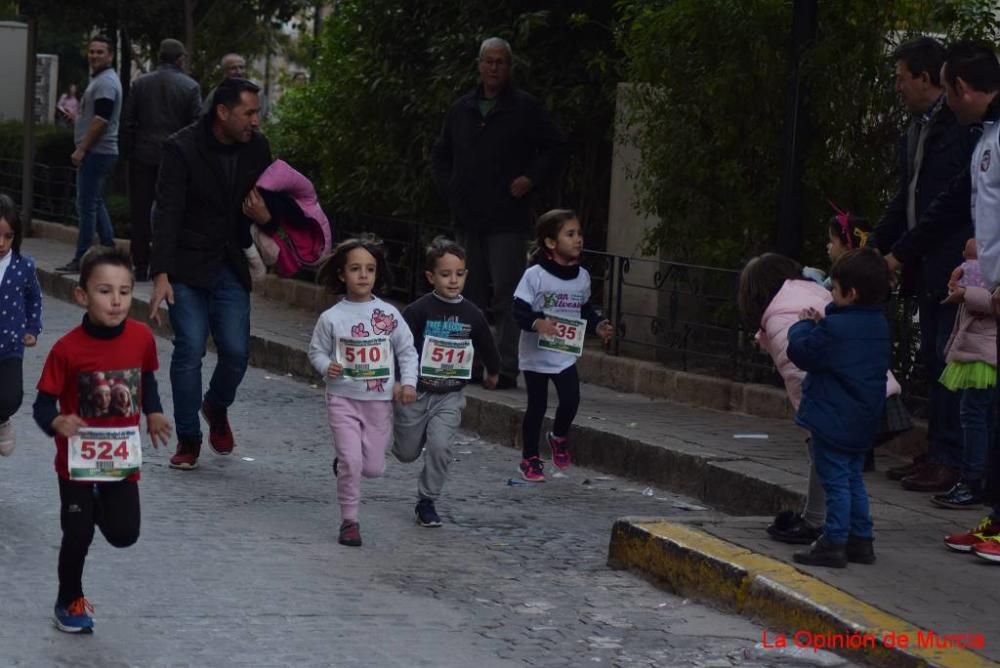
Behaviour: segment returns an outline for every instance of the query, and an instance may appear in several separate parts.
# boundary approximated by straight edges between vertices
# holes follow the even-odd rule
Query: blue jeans
[[[993,404],[995,400],[996,388],[989,389],[966,389],[961,391],[960,408],[960,415],[963,432],[963,448],[961,476],[964,481],[982,480],[985,474],[987,454],[991,440]]]
[[[945,368],[945,347],[950,337],[957,313],[957,305],[943,305],[932,299],[922,299],[919,304],[920,331],[921,339],[920,354],[930,382],[928,409],[928,459],[933,463],[959,469],[962,462],[962,430],[960,418],[960,397],[936,381]]]
[[[77,209],[79,221],[78,241],[74,259],[79,260],[89,249],[96,229],[102,245],[112,245],[114,241],[114,233],[110,217],[103,196],[105,181],[112,171],[118,155],[86,153],[77,172]]]
[[[866,451],[852,452],[834,448],[816,433],[812,433],[811,445],[814,464],[826,495],[826,521],[822,532],[829,542],[840,545],[846,544],[849,535],[866,539],[872,537],[873,524],[870,515],[868,497],[862,474]]]
[[[169,308],[170,321],[174,332],[174,347],[170,370],[175,423],[178,437],[182,439],[201,440],[201,427],[198,414],[202,400],[202,360],[206,352],[207,339],[210,333],[217,349],[218,360],[204,399],[217,406],[228,407],[233,403],[236,391],[248,367],[250,334],[250,295],[231,268],[227,266],[218,275],[211,289],[196,288],[179,283],[173,283],[174,302]]]

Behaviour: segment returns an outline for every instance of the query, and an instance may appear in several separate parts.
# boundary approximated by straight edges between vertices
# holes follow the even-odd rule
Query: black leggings
[[[580,397],[578,372],[575,364],[557,374],[551,374],[528,371],[523,372],[528,398],[527,406],[522,426],[523,448],[523,457],[527,459],[538,456],[540,432],[547,408],[548,392],[548,383],[551,379],[556,388],[559,402],[554,419],[553,434],[559,437],[565,437],[568,433],[579,406]]]
[[[14,415],[21,406],[23,398],[23,361],[21,357],[11,357],[0,361],[0,422],[4,422]]]
[[[135,543],[139,537],[140,523],[140,506],[137,482],[129,481],[97,483],[81,483],[59,478],[61,508],[60,516],[63,535],[58,564],[59,587],[58,600],[59,605],[66,605],[83,595],[82,582],[84,563],[97,526],[110,544],[115,547],[126,547]]]

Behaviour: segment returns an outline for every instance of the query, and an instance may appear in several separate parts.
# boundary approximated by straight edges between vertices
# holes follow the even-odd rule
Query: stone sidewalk
[[[574,448],[579,464],[671,488],[733,515],[726,519],[692,504],[688,521],[729,542],[790,564],[793,548],[767,540],[763,530],[772,512],[798,506],[806,479],[805,433],[787,419],[771,419],[699,408],[585,384],[574,433]],[[852,565],[849,569],[809,569],[809,574],[918,627],[941,633],[982,633],[988,641],[983,656],[1000,660],[1000,615],[990,614],[987,599],[992,600],[1000,570],[975,558],[950,553],[940,541],[945,534],[973,526],[985,512],[941,510],[929,504],[927,495],[906,492],[884,478],[881,471],[902,461],[886,452],[877,456],[879,472],[867,475],[877,533],[878,564],[870,567]],[[255,297],[252,320],[253,364],[284,373],[311,376],[305,352],[317,314]],[[525,399],[522,391],[491,392],[471,387],[464,425],[488,438],[517,447],[518,427]],[[52,268],[70,258],[70,245],[46,239],[27,239],[23,251],[35,257],[47,293],[68,297],[74,278],[54,276]],[[151,283],[137,285],[137,302],[146,302]],[[137,317],[149,312],[142,303],[136,303]]]

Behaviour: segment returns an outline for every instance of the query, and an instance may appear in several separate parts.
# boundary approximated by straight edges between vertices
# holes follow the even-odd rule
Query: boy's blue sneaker
[[[441,520],[434,506],[433,500],[424,498],[416,504],[415,513],[417,523],[421,526],[430,528],[443,526]]]
[[[93,633],[93,619],[91,615],[95,609],[82,595],[64,607],[56,603],[54,610],[54,622],[57,629],[67,633]]]

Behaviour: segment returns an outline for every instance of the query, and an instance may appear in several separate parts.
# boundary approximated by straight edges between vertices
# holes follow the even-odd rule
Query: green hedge
[[[43,164],[54,167],[72,167],[70,157],[74,149],[73,134],[72,130],[51,125],[35,125],[35,163]],[[14,160],[21,160],[23,153],[24,125],[19,121],[7,121],[0,123],[0,158]]]

